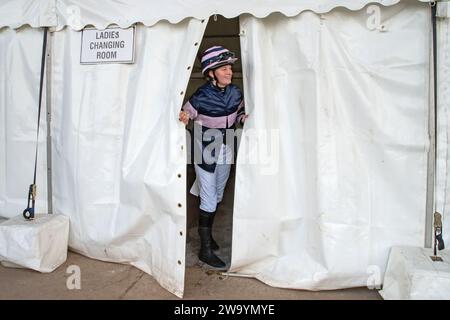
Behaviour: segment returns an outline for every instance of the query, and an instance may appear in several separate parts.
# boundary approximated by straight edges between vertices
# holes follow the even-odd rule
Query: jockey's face
[[[221,87],[225,87],[231,83],[233,73],[231,65],[224,65],[212,71],[209,71],[210,73],[211,78],[215,78],[213,76],[214,74],[217,81],[217,85]]]

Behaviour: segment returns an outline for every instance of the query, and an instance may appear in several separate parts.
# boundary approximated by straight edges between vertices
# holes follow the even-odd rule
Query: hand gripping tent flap
[[[9,218],[23,211],[33,167],[43,32],[48,30],[44,105],[51,110],[50,135],[41,134],[38,143],[40,150],[51,149],[51,192],[47,192],[47,152],[38,153],[37,182],[40,192],[36,202],[36,211],[62,213],[70,218],[69,248],[95,259],[130,264],[150,274],[164,287],[178,296],[183,296],[186,241],[186,139],[184,129],[178,118],[189,79],[209,17],[218,14],[230,19],[238,16],[245,102],[250,117],[245,126],[236,167],[231,274],[254,277],[272,286],[297,289],[320,290],[365,286],[372,266],[378,266],[382,278],[390,247],[394,245],[424,246],[431,243],[432,210],[443,211],[446,230],[448,144],[447,140],[450,74],[448,4],[414,0],[339,0],[227,1],[111,1],[93,2],[62,0],[1,0],[0,5],[0,61],[1,65],[0,108],[0,215]],[[135,27],[135,59],[133,64],[80,64],[81,29],[88,28],[104,29],[109,26]],[[273,138],[273,155],[250,164],[245,158],[259,155],[267,139],[253,132],[264,132]],[[433,5],[437,7],[435,51],[433,44]],[[47,118],[41,117],[41,128],[46,128]]]

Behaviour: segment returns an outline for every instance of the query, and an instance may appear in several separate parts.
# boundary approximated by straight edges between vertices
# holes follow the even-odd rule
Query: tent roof
[[[55,26],[57,23],[57,18],[55,4],[56,0],[0,0],[0,28],[4,27],[17,28],[21,27],[23,25],[27,24],[33,27],[50,26]]]
[[[337,7],[343,7],[353,10],[358,10],[370,3],[376,3],[386,6],[394,5],[401,1],[416,1],[427,2],[431,0],[267,0],[263,1],[259,0],[219,0],[109,0],[0,0],[0,27],[6,27],[17,28],[26,24],[35,27],[50,26],[59,29],[68,26],[75,30],[80,30],[87,25],[92,25],[99,29],[103,29],[112,24],[116,24],[124,28],[136,23],[141,23],[150,26],[161,20],[166,20],[172,23],[176,23],[188,17],[194,17],[200,19],[206,19],[215,14],[219,14],[229,18],[235,17],[241,14],[248,13],[258,17],[264,17],[273,12],[280,12],[287,16],[294,16],[305,10],[309,10],[319,13],[325,13]]]

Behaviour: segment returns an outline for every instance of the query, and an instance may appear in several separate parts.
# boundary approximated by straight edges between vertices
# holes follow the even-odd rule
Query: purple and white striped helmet
[[[201,60],[202,72],[205,76],[209,70],[213,70],[221,66],[230,64],[234,64],[237,59],[234,53],[225,48],[221,46],[214,46],[207,49],[203,54]]]

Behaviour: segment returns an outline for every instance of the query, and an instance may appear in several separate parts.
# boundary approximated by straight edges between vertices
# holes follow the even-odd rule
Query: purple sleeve
[[[193,119],[197,118],[198,114],[197,110],[193,107],[189,101],[188,100],[182,108],[182,110],[188,112],[189,116],[189,118],[193,120]]]

